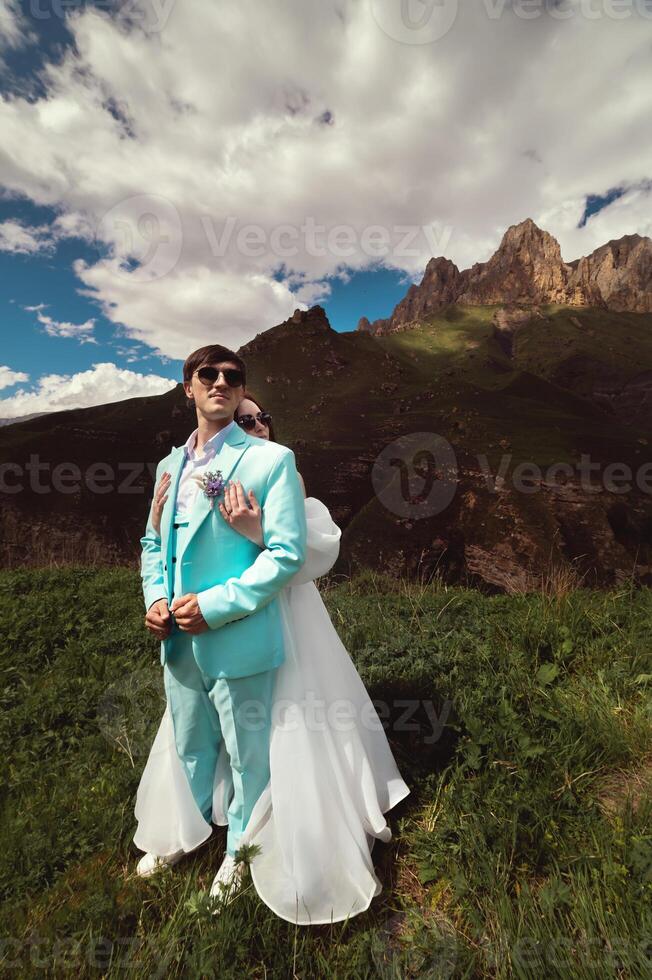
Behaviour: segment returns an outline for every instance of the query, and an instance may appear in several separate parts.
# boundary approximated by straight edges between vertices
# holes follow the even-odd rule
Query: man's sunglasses
[[[250,430],[254,428],[256,423],[256,419],[257,419],[269,427],[272,420],[272,414],[262,411],[255,416],[248,414],[243,415],[236,419],[238,424],[247,430]]]
[[[228,368],[219,370],[210,366],[199,367],[196,373],[201,382],[208,387],[215,383],[221,373],[223,374],[226,384],[230,387],[237,387],[244,384],[244,377],[242,371],[238,369]]]

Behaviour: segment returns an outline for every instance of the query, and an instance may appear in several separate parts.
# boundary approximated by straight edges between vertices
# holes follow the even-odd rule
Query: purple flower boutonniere
[[[225,484],[220,470],[214,471],[207,470],[202,473],[195,476],[205,496],[210,499],[210,506],[213,510],[214,499],[220,495],[224,490]]]

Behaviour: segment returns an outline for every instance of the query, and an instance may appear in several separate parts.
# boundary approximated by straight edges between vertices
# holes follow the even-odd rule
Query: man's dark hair
[[[183,383],[190,383],[194,372],[199,368],[216,362],[231,361],[239,367],[243,375],[243,385],[246,386],[246,369],[245,362],[233,351],[223,345],[208,345],[196,350],[187,357],[183,366]],[[186,399],[189,407],[194,406],[194,400]]]

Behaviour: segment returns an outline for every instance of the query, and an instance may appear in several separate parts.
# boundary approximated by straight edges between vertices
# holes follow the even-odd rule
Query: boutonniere
[[[199,472],[192,474],[192,478],[198,483],[205,496],[210,499],[210,506],[213,510],[214,499],[220,495],[224,490],[225,484],[220,470],[215,471],[205,470],[203,472]]]

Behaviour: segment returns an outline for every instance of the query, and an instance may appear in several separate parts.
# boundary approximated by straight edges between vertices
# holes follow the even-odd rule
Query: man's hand
[[[149,608],[145,617],[145,624],[148,630],[161,640],[165,639],[169,635],[171,628],[171,619],[167,599],[163,598],[153,603]]]
[[[198,634],[208,630],[208,626],[201,612],[195,593],[189,593],[173,600],[171,611],[174,614],[175,620],[180,629],[191,634]]]

